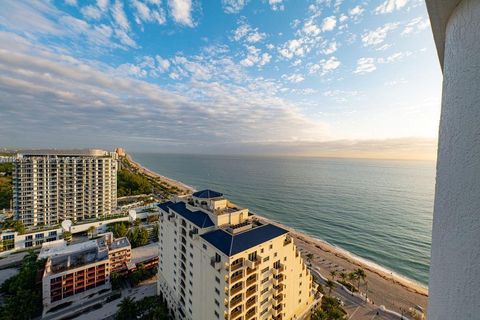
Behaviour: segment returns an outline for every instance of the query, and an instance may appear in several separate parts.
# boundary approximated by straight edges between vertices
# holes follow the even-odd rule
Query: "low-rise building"
[[[163,294],[176,319],[232,319],[303,319],[314,305],[316,289],[313,284],[312,277],[290,237],[287,230],[272,224],[263,222],[250,214],[247,209],[241,208],[227,200],[221,193],[209,190],[203,190],[160,205],[159,252],[159,261],[158,292]]]
[[[131,246],[128,238],[124,237],[123,238],[115,239],[109,244],[109,252],[110,268],[110,272],[122,272],[128,270],[127,265],[131,260]]]
[[[59,227],[54,229],[30,230],[25,233],[19,233],[15,231],[11,230],[6,230],[0,233],[0,237],[1,241],[0,256],[7,255],[16,251],[32,248],[39,247],[44,243],[58,240],[63,233],[63,229]]]
[[[57,242],[53,244],[45,246],[39,256],[41,258],[47,258],[45,269],[42,280],[43,308],[43,314],[46,315],[51,309],[64,303],[79,300],[91,294],[110,289],[110,267],[108,247],[103,238],[102,238],[68,246],[64,243]]]

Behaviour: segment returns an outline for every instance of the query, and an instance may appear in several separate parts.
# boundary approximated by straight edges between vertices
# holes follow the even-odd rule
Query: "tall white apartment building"
[[[26,226],[47,225],[57,224],[66,219],[77,221],[108,216],[113,213],[117,205],[117,158],[116,153],[93,149],[91,150],[44,150],[24,151],[18,154],[14,162],[13,179],[13,206],[16,219],[21,220]]]
[[[312,277],[286,230],[275,225],[262,222],[249,213],[248,209],[240,208],[227,200],[221,193],[209,190],[204,190],[159,205],[160,209],[159,247],[160,253],[158,285],[158,293],[163,295],[176,319],[208,320],[217,319],[243,320],[254,319],[305,319],[314,305],[316,289],[313,284]]]

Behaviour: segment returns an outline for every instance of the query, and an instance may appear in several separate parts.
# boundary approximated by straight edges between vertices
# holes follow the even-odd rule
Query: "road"
[[[335,289],[332,290],[332,296],[341,299],[344,303],[343,307],[348,313],[347,319],[352,320],[397,320],[401,320],[401,317],[383,311],[377,306],[365,301],[361,298],[357,296],[352,295],[343,289],[341,286],[337,285]],[[325,281],[320,275],[318,271],[313,269],[310,270],[316,282],[322,284],[325,288]],[[404,317],[405,320],[408,319]]]

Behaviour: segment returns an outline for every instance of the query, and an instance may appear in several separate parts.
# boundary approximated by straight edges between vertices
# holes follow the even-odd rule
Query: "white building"
[[[176,319],[301,319],[313,307],[315,290],[310,272],[306,267],[288,234],[287,230],[271,224],[262,223],[250,215],[247,209],[240,208],[230,202],[217,192],[205,190],[189,196],[180,197],[174,202],[169,202],[159,205],[160,211],[159,245],[160,251],[158,290],[166,299],[170,308],[174,312]]]
[[[441,119],[440,124],[432,240],[432,250],[429,285],[428,319],[436,320],[443,319],[480,319],[480,279],[478,270],[480,263],[480,0],[426,0],[438,54],[443,71],[443,85]]]
[[[1,241],[0,256],[7,255],[17,251],[31,248],[40,247],[43,243],[55,241],[59,239],[63,233],[63,228],[50,228],[48,229],[36,230],[32,230],[27,233],[21,234],[13,230],[5,230],[0,233]]]
[[[13,207],[16,219],[21,220],[26,226],[47,225],[57,224],[64,220],[69,219],[73,222],[108,216],[113,213],[117,205],[117,157],[115,153],[98,150],[37,150],[33,151],[23,151],[19,153],[14,163],[13,180]]]

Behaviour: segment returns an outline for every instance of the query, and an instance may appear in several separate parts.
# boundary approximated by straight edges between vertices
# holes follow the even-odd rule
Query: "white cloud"
[[[296,56],[300,57],[304,56],[307,51],[307,47],[304,47],[304,43],[302,39],[292,39],[288,41],[279,49],[280,54],[285,58],[290,59]]]
[[[259,66],[263,66],[268,63],[271,59],[271,55],[267,53],[261,53],[261,50],[253,46],[247,46],[247,54],[245,58],[240,61],[240,64],[246,67],[250,67],[255,65]]]
[[[355,6],[357,7],[352,8],[349,12],[350,15],[352,16],[356,16],[361,15],[364,11],[364,9],[359,5]]]
[[[357,66],[355,70],[354,71],[355,74],[363,74],[372,72],[375,70],[376,70],[375,62],[373,58],[359,58],[357,62]]]
[[[311,36],[316,36],[320,34],[321,33],[321,29],[317,26],[313,20],[314,19],[311,19],[305,23],[303,28],[303,32],[308,35]]]
[[[306,79],[300,74],[293,74],[289,75],[283,74],[282,77],[282,79],[284,79],[290,82],[294,83],[298,83],[303,81]]]
[[[283,11],[285,8],[283,4],[283,0],[268,0],[269,5],[271,6],[272,10],[277,11]]]
[[[171,14],[173,18],[177,23],[191,27],[195,26],[194,25],[192,19],[192,4],[191,0],[169,0],[168,3],[170,8]]]
[[[400,61],[407,57],[411,56],[414,53],[410,51],[406,51],[404,52],[398,52],[391,55],[385,58],[378,58],[377,61],[379,63],[383,63],[381,64],[388,63],[392,63]]]
[[[77,0],[65,0],[65,3],[68,5],[73,6],[77,6]]]
[[[239,19],[238,23],[238,27],[233,32],[233,38],[235,41],[239,41],[244,40],[245,42],[252,43],[256,43],[265,39],[266,38],[266,34],[264,33],[259,31],[258,28],[253,29],[246,21],[243,17],[242,19]]]
[[[341,64],[341,62],[335,57],[331,57],[328,59],[322,59],[318,64],[314,64],[310,66],[309,71],[310,74],[318,73],[323,76],[329,73],[338,68]]]
[[[384,25],[383,26],[371,31],[367,32],[362,35],[362,41],[365,47],[366,46],[375,46],[380,44],[383,43],[387,36],[389,32],[394,30],[400,25],[397,23],[388,23]]]
[[[324,19],[322,25],[322,31],[331,31],[335,28],[336,24],[336,17],[334,16],[330,16],[325,18]]]
[[[408,23],[407,23],[404,29],[401,34],[402,35],[406,35],[414,33],[417,33],[426,29],[430,26],[430,22],[428,18],[418,17],[413,19]]]
[[[237,13],[243,9],[247,2],[247,0],[222,0],[222,6],[224,10],[224,12],[229,13]]]
[[[323,53],[327,55],[331,54],[337,51],[337,42],[335,41],[331,41],[333,42],[328,43],[327,47],[323,49]]]
[[[384,2],[375,9],[375,13],[377,14],[381,14],[390,13],[396,10],[398,10],[402,8],[407,4],[408,0],[387,0]]]
[[[116,0],[112,8],[112,14],[114,19],[117,24],[122,30],[126,31],[130,29],[130,26],[128,20],[124,11],[122,2]]]
[[[135,10],[134,17],[135,15],[135,20],[137,24],[142,24],[142,22],[155,22],[159,24],[163,24],[166,22],[165,11],[160,7],[160,3],[155,4],[151,7],[144,3],[138,0],[132,0],[132,4]]]
[[[83,15],[84,16],[91,19],[98,19],[102,16],[102,12],[97,6],[93,5],[87,5],[89,6],[82,7],[80,10]]]

